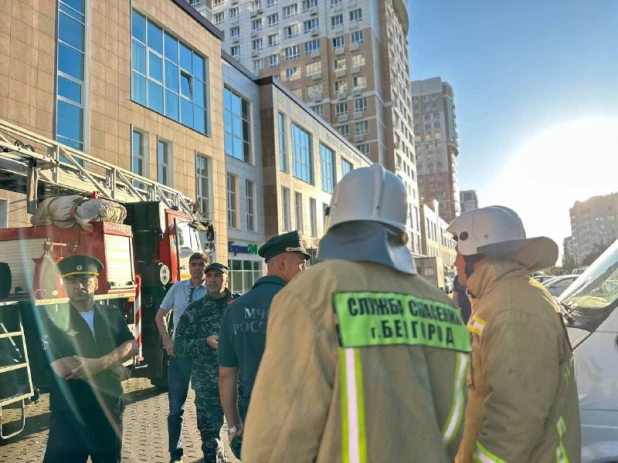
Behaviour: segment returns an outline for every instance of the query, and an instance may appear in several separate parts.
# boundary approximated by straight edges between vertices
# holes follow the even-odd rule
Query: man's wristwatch
[[[229,428],[228,429],[228,436],[229,434],[233,434],[235,433],[243,430],[243,425],[241,424],[239,425],[235,425]]]

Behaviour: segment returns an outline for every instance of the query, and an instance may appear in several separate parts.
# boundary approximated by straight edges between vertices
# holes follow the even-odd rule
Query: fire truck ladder
[[[88,195],[97,190],[100,197],[123,203],[146,201],[161,201],[169,208],[175,207],[190,214],[194,214],[194,202],[179,191],[109,163],[0,119],[0,189],[26,194],[27,198],[27,212],[31,214],[36,210],[38,200],[53,196],[75,194]]]

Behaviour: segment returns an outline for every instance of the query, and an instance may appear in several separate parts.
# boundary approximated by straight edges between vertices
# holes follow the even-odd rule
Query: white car
[[[561,295],[580,275],[561,275],[545,281],[541,283],[545,286],[552,296],[557,297]]]
[[[575,366],[575,374],[578,386],[581,418],[582,440],[582,462],[587,463],[618,463],[618,309],[618,240],[596,260],[557,300],[563,311],[566,320],[569,337],[574,350]]]

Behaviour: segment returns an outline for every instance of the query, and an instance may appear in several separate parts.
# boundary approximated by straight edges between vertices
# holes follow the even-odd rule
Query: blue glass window
[[[321,172],[321,176],[322,190],[329,193],[333,194],[335,183],[335,175],[334,171],[335,161],[335,152],[324,145],[320,144],[320,154]]]
[[[353,165],[348,161],[342,158],[341,161],[341,174],[342,178],[344,176],[353,169]]]
[[[286,125],[285,117],[282,113],[278,113],[278,128],[279,142],[280,164],[280,169],[284,172],[288,172],[287,142],[286,133],[287,132]]]
[[[251,163],[251,154],[250,105],[247,101],[227,88],[224,88],[224,107],[225,151],[227,155],[234,157],[248,163]]]
[[[132,97],[134,101],[198,131],[205,134],[208,126],[207,113],[206,61],[203,57],[137,12],[133,11],[132,22]]]
[[[57,71],[56,120],[56,139],[60,142],[79,150],[84,150],[84,111],[82,103],[84,76],[85,48],[85,11],[84,0],[58,0]]]
[[[293,176],[313,185],[313,164],[311,142],[311,138],[309,133],[299,127],[295,124],[292,124],[292,145],[293,167]]]

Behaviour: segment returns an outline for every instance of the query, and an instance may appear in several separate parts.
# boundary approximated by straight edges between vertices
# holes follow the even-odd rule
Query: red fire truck
[[[85,197],[93,195],[122,204],[128,210],[125,223],[93,222],[91,232],[77,225],[67,228],[47,225],[0,229],[0,439],[6,439],[23,431],[26,415],[25,404],[37,396],[39,387],[46,387],[48,371],[44,366],[37,322],[40,312],[51,307],[65,307],[68,300],[54,271],[56,262],[71,254],[87,254],[100,260],[105,268],[99,278],[99,289],[94,299],[99,303],[110,305],[110,310],[121,310],[138,342],[139,354],[133,361],[134,376],[147,376],[156,387],[167,387],[167,359],[156,328],[155,315],[166,292],[173,283],[189,277],[188,257],[195,251],[213,252],[215,236],[212,223],[198,216],[193,202],[178,191],[6,122],[0,119],[0,189],[24,194],[26,211],[31,214],[44,198],[77,195]],[[21,424],[8,431],[2,427],[2,409],[8,406],[21,408]]]

